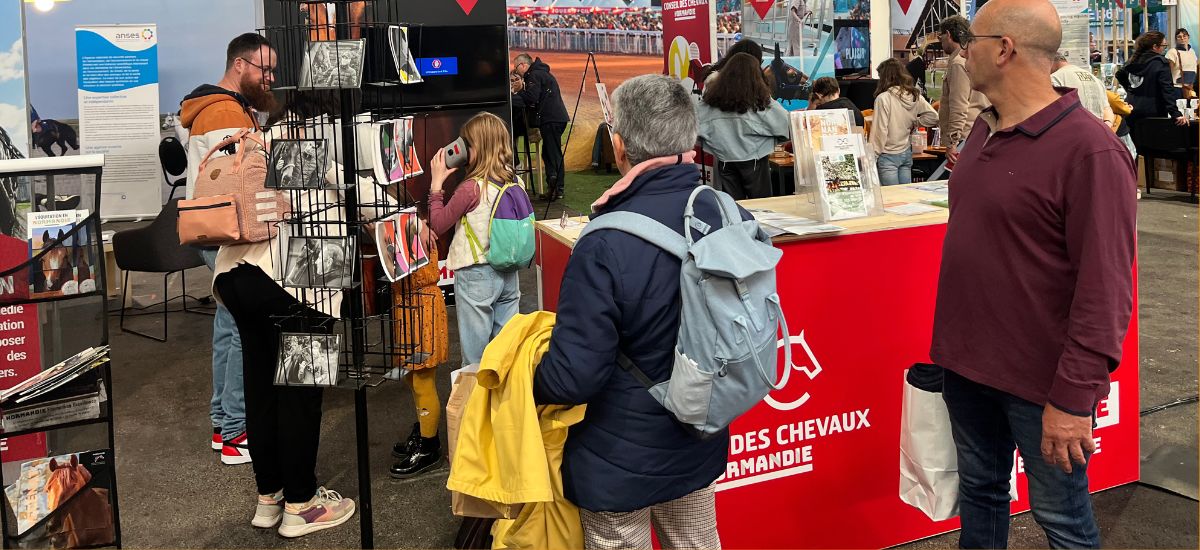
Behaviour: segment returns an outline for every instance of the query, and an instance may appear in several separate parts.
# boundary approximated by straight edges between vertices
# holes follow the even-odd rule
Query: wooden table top
[[[940,208],[936,211],[908,216],[888,213],[878,216],[828,222],[846,228],[843,232],[801,236],[784,234],[772,239],[777,244],[801,240],[805,240],[948,223],[948,209]],[[804,216],[808,205],[806,196],[789,195],[777,197],[739,201],[740,205],[747,209],[766,209],[785,214]],[[923,182],[908,185],[884,186],[882,191],[885,208],[905,203],[919,203],[922,199],[945,200],[947,195],[923,191],[914,187],[928,185],[934,182]],[[570,219],[570,227],[562,228],[559,220],[543,220],[537,222],[537,228],[569,247],[573,246],[587,222],[586,215]]]

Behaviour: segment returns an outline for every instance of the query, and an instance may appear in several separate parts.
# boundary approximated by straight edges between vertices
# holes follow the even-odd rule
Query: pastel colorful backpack
[[[486,260],[496,271],[507,272],[515,271],[527,267],[531,264],[535,251],[534,216],[532,203],[524,189],[519,176],[516,181],[502,185],[492,182],[487,184],[497,191],[496,198],[492,205],[489,219],[488,248]],[[467,238],[475,261],[479,261],[482,248],[473,228],[464,217],[463,222]]]

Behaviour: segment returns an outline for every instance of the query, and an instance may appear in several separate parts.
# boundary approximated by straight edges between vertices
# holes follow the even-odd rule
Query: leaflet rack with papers
[[[790,122],[795,159],[795,185],[797,195],[801,195],[800,211],[809,218],[825,223],[884,214],[884,205],[875,160],[875,154],[862,133],[853,123],[848,110],[842,109],[798,111],[790,112]]]
[[[6,506],[0,520],[4,547],[89,547],[122,545],[115,466],[115,437],[106,307],[107,281],[99,219],[103,154],[66,157],[0,160],[0,182],[4,182],[4,213],[9,217],[0,232],[0,306],[6,315],[5,325],[24,332],[18,337],[33,340],[32,349],[42,350],[27,361],[7,359],[17,374],[0,394],[0,434],[8,443],[0,447],[0,485],[4,486]],[[41,189],[46,196],[55,196],[55,177],[63,188],[79,185],[78,195],[89,200],[85,210],[44,210],[33,205],[34,190]],[[10,482],[8,473],[19,465],[19,476]],[[106,427],[103,438],[99,437],[98,425]],[[94,316],[98,323],[78,323]],[[86,442],[94,442],[95,446],[80,448]]]

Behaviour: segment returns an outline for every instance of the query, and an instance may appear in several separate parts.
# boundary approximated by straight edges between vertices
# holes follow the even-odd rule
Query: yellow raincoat
[[[447,488],[465,494],[506,504],[525,503],[516,520],[498,520],[493,532],[495,548],[550,549],[575,549],[584,547],[578,508],[564,498],[560,468],[568,427],[582,420],[586,406],[536,405],[533,396],[533,373],[549,345],[556,314],[548,312],[536,312],[512,318],[486,348],[477,377],[478,386],[469,398],[461,423]]]

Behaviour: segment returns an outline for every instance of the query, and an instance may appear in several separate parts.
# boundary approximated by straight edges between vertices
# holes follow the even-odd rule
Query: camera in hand
[[[447,168],[457,168],[467,166],[469,158],[469,151],[465,140],[460,137],[445,147],[445,159]]]

